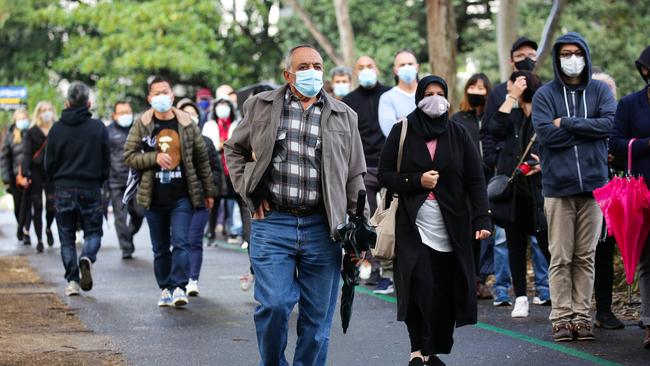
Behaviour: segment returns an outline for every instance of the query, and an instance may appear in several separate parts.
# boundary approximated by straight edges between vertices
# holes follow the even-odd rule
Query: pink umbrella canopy
[[[634,280],[635,271],[646,240],[650,231],[650,193],[643,177],[629,177],[615,177],[604,187],[594,190],[594,196],[604,214],[609,234],[614,236],[621,253],[625,270],[627,283],[631,285]],[[631,150],[628,154],[628,175],[631,170]],[[634,140],[630,140],[630,147]]]

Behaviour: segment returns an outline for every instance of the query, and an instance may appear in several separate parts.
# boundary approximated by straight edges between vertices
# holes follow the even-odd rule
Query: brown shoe
[[[573,335],[575,340],[582,341],[589,341],[596,340],[592,330],[592,326],[590,322],[586,321],[578,321],[573,323]]]
[[[483,284],[484,283],[477,282],[476,288],[477,298],[480,299],[493,299],[493,296],[489,289],[487,285]]]
[[[555,342],[565,342],[573,340],[573,328],[571,322],[562,321],[560,322],[554,323],[552,328],[553,332],[553,338]]]
[[[645,338],[643,344],[645,349],[650,349],[650,326],[647,326],[646,329],[646,333]]]

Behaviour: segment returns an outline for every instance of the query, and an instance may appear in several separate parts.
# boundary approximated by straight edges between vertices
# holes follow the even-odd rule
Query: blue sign
[[[18,86],[0,86],[0,109],[9,110],[14,110],[22,107],[26,104],[27,100],[28,93],[26,87]]]

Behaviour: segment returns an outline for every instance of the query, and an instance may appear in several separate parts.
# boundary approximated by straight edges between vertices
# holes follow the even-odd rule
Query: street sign
[[[0,86],[0,110],[13,110],[17,109],[22,108],[26,105],[28,93],[27,92],[27,88],[22,86]]]

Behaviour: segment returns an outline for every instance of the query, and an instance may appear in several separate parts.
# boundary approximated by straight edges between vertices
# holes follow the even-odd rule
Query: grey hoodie
[[[591,79],[591,60],[589,46],[579,33],[571,32],[558,38],[553,47],[552,55],[555,79],[538,90],[534,96],[532,118],[540,146],[543,193],[544,197],[564,197],[589,193],[605,184],[608,178],[607,141],[612,127],[617,105],[611,92],[604,82]],[[566,85],[562,77],[559,53],[561,46],[567,44],[577,44],[584,52],[586,65],[581,75],[583,82],[578,85]],[[552,121],[561,117],[560,127],[556,127]]]

